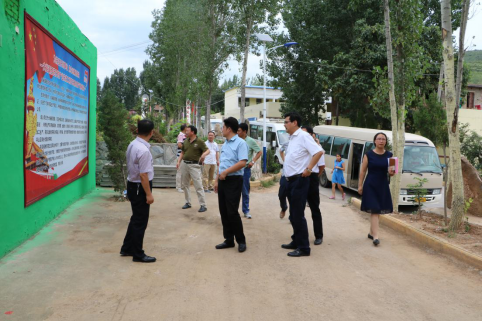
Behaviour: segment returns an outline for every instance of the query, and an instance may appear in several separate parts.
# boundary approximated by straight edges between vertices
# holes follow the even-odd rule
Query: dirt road
[[[192,209],[182,211],[183,195],[173,190],[155,190],[155,203],[151,209],[151,217],[144,242],[146,253],[159,259],[155,264],[132,263],[131,259],[118,255],[130,214],[130,204],[108,201],[111,191],[99,190],[76,203],[34,238],[0,261],[0,320],[286,320],[482,320],[482,275],[477,271],[430,252],[388,229],[381,229],[381,246],[376,249],[367,238],[368,218],[337,202],[330,202],[323,196],[321,206],[325,231],[324,244],[312,247],[312,257],[290,258],[279,245],[290,241],[291,227],[287,219],[280,220],[276,186],[269,189],[252,192],[252,220],[243,219],[248,248],[245,253],[238,253],[237,249],[215,250],[214,246],[223,240],[215,193],[207,195],[208,211],[199,215],[195,194]]]

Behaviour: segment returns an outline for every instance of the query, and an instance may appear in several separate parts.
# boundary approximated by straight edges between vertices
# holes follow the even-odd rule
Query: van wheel
[[[328,179],[326,175],[326,171],[323,171],[323,172],[320,178],[320,185],[323,187],[327,188],[331,187],[331,183]]]

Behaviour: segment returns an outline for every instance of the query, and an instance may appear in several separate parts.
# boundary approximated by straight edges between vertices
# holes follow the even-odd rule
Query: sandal
[[[346,194],[344,193],[343,192],[342,199],[342,200],[346,200],[345,199]]]
[[[335,199],[335,197],[333,196],[331,197],[328,198],[330,199]]]

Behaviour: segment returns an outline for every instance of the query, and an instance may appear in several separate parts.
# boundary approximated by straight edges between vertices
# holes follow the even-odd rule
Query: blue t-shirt
[[[242,160],[248,160],[248,146],[246,142],[237,135],[234,135],[230,140],[226,140],[222,147],[220,155],[220,159],[219,172],[220,173]],[[228,174],[228,176],[233,176],[237,175],[242,176],[244,173],[244,168],[242,168],[236,172]]]

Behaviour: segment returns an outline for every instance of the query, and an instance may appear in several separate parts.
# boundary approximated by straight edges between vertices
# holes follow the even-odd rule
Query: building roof
[[[245,88],[255,88],[262,89],[265,87],[261,86],[256,86],[246,85]],[[223,92],[226,92],[236,88],[240,88],[242,86],[235,86],[233,87],[228,89]],[[272,87],[266,87],[266,89],[276,89],[281,90],[281,88],[280,87],[276,88]]]
[[[476,84],[468,84],[467,87],[468,89],[469,87],[476,88],[482,88],[482,85]]]

